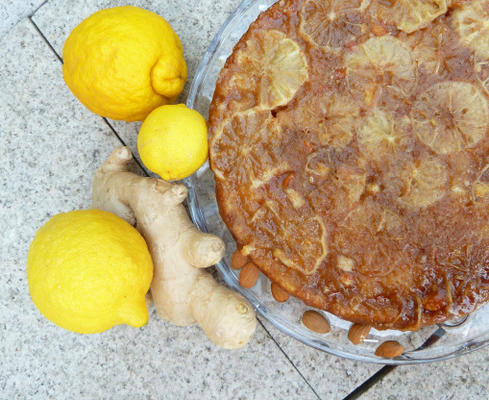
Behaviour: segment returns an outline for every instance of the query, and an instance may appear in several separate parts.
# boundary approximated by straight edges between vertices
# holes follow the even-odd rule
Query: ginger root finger
[[[256,328],[256,318],[252,306],[240,295],[214,281],[211,275],[203,269],[219,261],[224,253],[224,243],[216,236],[199,232],[191,221],[182,203],[186,197],[188,191],[184,185],[170,183],[160,179],[139,176],[129,171],[128,165],[132,158],[131,152],[125,147],[116,148],[94,175],[92,193],[92,206],[112,212],[136,226],[147,242],[155,269],[150,291],[158,314],[176,325],[189,325],[197,321],[202,327],[207,335],[215,344],[229,349],[241,347],[249,341]]]
[[[193,266],[197,268],[206,268],[215,264],[221,260],[225,252],[225,244],[221,239],[211,234],[201,232],[196,229],[191,229],[182,236],[181,246],[183,254],[187,261]]]
[[[119,190],[115,190],[112,186],[107,183],[107,179],[114,172],[119,172],[123,173],[127,170],[127,166],[132,159],[131,151],[126,147],[121,147],[114,150],[104,162],[96,173],[97,183],[92,185],[92,206],[115,214],[122,218],[132,225],[135,225],[136,219],[132,210],[126,203],[120,201]],[[127,179],[132,178],[128,174]]]
[[[170,183],[171,187],[167,187],[168,183],[164,181],[160,180],[155,180],[155,190],[160,192],[162,194],[161,198],[167,206],[177,205],[183,202],[187,196],[187,189],[185,185],[181,184],[171,184]]]
[[[127,147],[119,147],[114,150],[104,162],[102,166],[100,167],[100,171],[104,172],[115,171],[125,171],[127,168],[127,166],[132,159],[132,155],[130,149]]]
[[[211,341],[220,346],[227,349],[239,348],[245,345],[251,338],[256,328],[256,318],[253,309],[243,296],[221,285],[217,284],[210,275],[206,274],[200,277],[196,282],[194,290],[196,294],[191,304],[193,314]]]

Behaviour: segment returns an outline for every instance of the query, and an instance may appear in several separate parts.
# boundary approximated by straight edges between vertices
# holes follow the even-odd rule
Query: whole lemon
[[[136,229],[119,217],[109,212],[98,210],[79,210],[55,215],[38,230],[28,252],[27,265],[27,276],[30,294],[34,303],[46,318],[65,329],[80,333],[93,333],[105,331],[115,325],[125,323],[138,328],[147,323],[148,313],[145,303],[145,296],[150,286],[153,273],[152,260],[145,241]]]
[[[187,108],[184,104],[162,106],[154,110],[146,119],[140,129],[137,140],[138,151],[143,162],[146,167],[166,180],[177,180],[185,178],[197,170],[206,160],[208,151],[207,136],[207,128],[205,120],[197,111]]]
[[[64,45],[63,52],[63,74],[65,82],[76,97],[91,111],[108,118],[129,121],[143,120],[152,110],[161,105],[174,102],[184,87],[187,76],[187,69],[183,54],[183,49],[178,37],[165,19],[154,13],[134,6],[122,6],[98,11],[86,19],[71,32]]]

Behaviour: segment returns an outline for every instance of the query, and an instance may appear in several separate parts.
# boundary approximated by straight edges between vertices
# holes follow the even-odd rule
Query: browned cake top
[[[472,311],[479,304],[489,299],[489,118],[489,1],[401,0],[294,0],[282,1],[260,15],[235,48],[220,74],[210,111],[210,155],[217,186],[217,197],[222,217],[246,254],[273,280],[305,302],[355,322],[370,324],[378,328],[414,329]]]

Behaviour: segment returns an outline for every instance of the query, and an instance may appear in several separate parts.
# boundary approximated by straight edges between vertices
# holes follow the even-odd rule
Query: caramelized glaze
[[[279,2],[261,14],[238,43],[219,76],[210,110],[209,131],[211,166],[215,174],[220,213],[241,248],[269,278],[306,303],[331,312],[343,318],[377,328],[415,329],[468,313],[489,299],[489,115],[488,96],[489,34],[473,21],[473,6],[482,19],[489,17],[489,2],[396,2],[406,15],[393,14],[394,4],[384,1],[315,1],[292,0]],[[427,10],[402,9],[402,4],[430,3]],[[481,47],[481,35],[487,35],[487,48]],[[464,36],[477,28],[476,38]]]

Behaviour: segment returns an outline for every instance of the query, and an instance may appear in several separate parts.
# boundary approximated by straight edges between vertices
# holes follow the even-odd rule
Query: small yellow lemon
[[[142,125],[138,135],[137,144],[141,159],[146,167],[166,180],[177,180],[185,178],[197,170],[206,160],[208,151],[207,136],[207,127],[204,119],[197,111],[187,108],[184,104],[162,106],[154,110],[146,119]]]
[[[55,215],[38,230],[28,252],[27,265],[27,276],[30,294],[34,303],[46,318],[65,329],[80,333],[93,333],[105,331],[115,325],[125,323],[138,328],[147,323],[148,313],[145,303],[145,296],[150,286],[153,273],[153,263],[145,241],[136,229],[119,217],[109,212],[98,210],[79,210]]]
[[[86,19],[71,32],[64,45],[63,52],[63,75],[66,83],[75,96],[89,109],[93,112],[113,119],[131,121],[143,120],[156,107],[174,102],[184,87],[187,76],[187,69],[183,54],[183,49],[178,37],[165,19],[152,12],[134,6],[122,6],[98,11]]]

